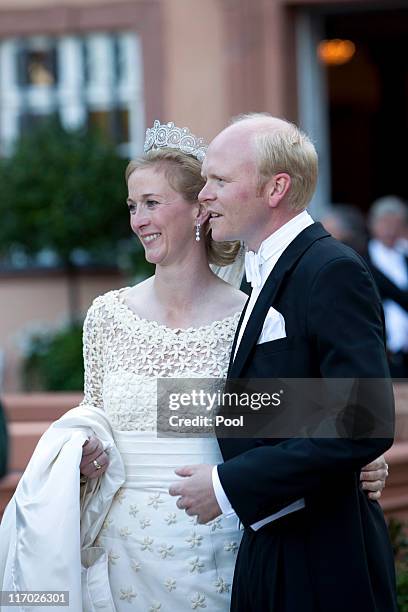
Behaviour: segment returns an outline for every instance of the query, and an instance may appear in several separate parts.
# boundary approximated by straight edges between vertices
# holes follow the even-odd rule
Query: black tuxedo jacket
[[[359,486],[359,469],[392,446],[392,437],[365,439],[219,439],[224,461],[218,468],[221,483],[234,509],[246,528],[300,498],[305,498],[306,508],[298,512],[306,522],[304,554],[315,581],[319,610],[334,612],[347,610],[391,612],[395,609],[393,559],[382,511],[377,502],[370,501]],[[385,351],[383,314],[379,296],[370,272],[361,258],[351,249],[333,239],[318,222],[300,233],[280,257],[262,290],[248,322],[235,358],[230,364],[228,378],[368,378],[385,379],[378,408],[379,417],[393,422],[394,404]],[[272,305],[285,319],[287,337],[256,345],[267,311]]]
[[[381,299],[385,300],[389,299],[395,302],[408,312],[408,291],[402,290],[389,279],[383,272],[378,269],[372,261],[368,253],[364,257],[372,274],[380,294]],[[408,261],[405,257],[407,268],[408,270]]]

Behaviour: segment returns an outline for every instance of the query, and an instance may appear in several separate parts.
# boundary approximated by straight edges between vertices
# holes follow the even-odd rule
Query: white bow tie
[[[264,260],[260,252],[256,253],[252,251],[247,251],[245,254],[245,270],[247,282],[251,284],[252,288],[257,288],[261,287],[262,283],[261,268]]]

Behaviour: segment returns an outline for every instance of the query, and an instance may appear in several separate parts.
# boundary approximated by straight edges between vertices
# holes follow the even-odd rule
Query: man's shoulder
[[[374,283],[372,276],[367,264],[359,254],[351,248],[328,235],[310,245],[298,262],[291,276],[291,280],[295,286],[301,286],[306,291],[314,287],[317,280],[322,278],[326,283],[329,279],[331,283],[352,282],[364,278],[364,282],[370,285]]]
[[[312,266],[318,270],[333,263],[349,265],[366,270],[368,265],[359,254],[352,248],[340,242],[329,235],[323,237],[319,240],[315,241],[305,253],[301,260],[302,265]]]

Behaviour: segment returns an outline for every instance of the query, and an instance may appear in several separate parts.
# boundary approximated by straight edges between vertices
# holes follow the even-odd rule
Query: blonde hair
[[[318,158],[316,150],[312,142],[307,135],[300,130],[294,123],[281,119],[277,120],[275,124],[268,125],[268,119],[276,119],[267,113],[251,113],[235,117],[232,121],[232,125],[243,121],[256,122],[265,126],[264,131],[259,130],[255,135],[254,139],[257,162],[259,192],[261,193],[267,182],[277,173],[286,172],[291,178],[291,187],[288,193],[288,203],[293,210],[300,211],[305,209],[308,205],[316,188],[318,173]]]
[[[193,203],[197,202],[199,193],[205,185],[205,180],[201,175],[201,162],[193,156],[174,149],[164,147],[159,149],[153,149],[129,162],[125,172],[126,184],[131,174],[137,169],[154,167],[159,171],[163,171],[172,189],[181,194],[186,201]],[[208,259],[209,263],[218,266],[226,266],[234,263],[240,248],[240,242],[215,242],[212,238],[210,229],[207,224],[207,230],[205,234],[205,241]]]

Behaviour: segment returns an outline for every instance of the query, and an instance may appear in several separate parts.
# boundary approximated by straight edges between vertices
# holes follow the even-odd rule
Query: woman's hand
[[[368,497],[373,500],[378,500],[381,496],[381,492],[385,487],[386,479],[388,476],[388,466],[383,455],[381,456],[366,466],[361,470],[360,477],[361,485],[362,489],[368,492]]]
[[[83,444],[82,457],[80,467],[80,473],[88,478],[96,478],[102,475],[107,469],[109,462],[109,458],[107,454],[104,450],[101,442],[96,436],[92,436]]]

